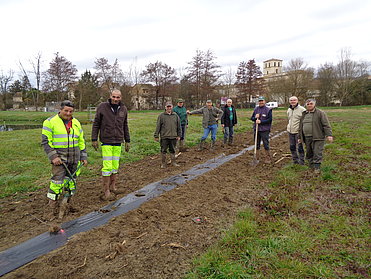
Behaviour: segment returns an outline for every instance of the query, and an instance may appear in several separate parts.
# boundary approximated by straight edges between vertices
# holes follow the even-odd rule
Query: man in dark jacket
[[[266,163],[270,163],[272,161],[270,153],[269,140],[269,134],[271,129],[272,119],[272,110],[266,106],[265,98],[261,95],[258,99],[258,106],[254,110],[251,119],[254,123],[254,135],[256,130],[256,124],[258,124],[257,145],[257,156],[259,159],[260,142],[263,141],[263,143],[267,158]]]
[[[211,137],[212,141],[211,146],[211,150],[213,150],[215,145],[217,130],[218,126],[217,122],[222,118],[223,112],[221,109],[214,107],[212,102],[211,100],[207,100],[206,102],[206,106],[196,110],[189,112],[188,110],[187,113],[191,115],[194,114],[203,114],[202,125],[204,129],[204,133],[202,137],[200,143],[199,148],[200,152],[204,147],[204,143],[210,132],[211,132]]]
[[[102,148],[103,166],[102,170],[103,182],[103,191],[104,195],[101,197],[105,200],[114,200],[114,195],[121,192],[117,190],[116,185],[117,175],[119,167],[119,163],[121,152],[121,146],[124,141],[125,143],[125,151],[128,152],[130,148],[130,137],[127,118],[127,108],[121,101],[121,91],[116,89],[112,91],[112,92],[107,102],[102,103],[98,106],[92,128],[92,144],[96,151],[98,148],[98,135]]]
[[[178,150],[183,152],[184,150],[186,130],[187,126],[188,126],[187,111],[184,105],[184,100],[182,99],[178,99],[177,104],[178,105],[174,107],[173,110],[179,116],[181,124],[181,134],[180,141],[177,141],[177,147]]]
[[[224,145],[226,144],[228,139],[228,145],[232,145],[233,143],[234,125],[238,124],[237,123],[237,117],[236,110],[232,104],[232,100],[228,99],[225,106],[223,108],[223,115],[221,119],[221,124],[224,129],[224,142],[223,140]]]
[[[316,107],[316,101],[313,99],[308,99],[306,102],[306,110],[302,114],[299,127],[299,137],[298,142],[305,142],[306,152],[306,158],[309,164],[309,167],[314,169],[316,173],[320,173],[320,168],[323,157],[323,152],[325,140],[326,139],[330,142],[334,141],[333,140],[331,127],[327,117],[326,113]]]
[[[169,149],[171,160],[171,164],[174,166],[180,166],[176,163],[175,154],[175,150],[176,142],[180,140],[181,134],[181,130],[180,119],[178,115],[173,112],[173,106],[171,103],[167,103],[165,108],[165,112],[161,113],[158,117],[157,122],[156,129],[154,133],[154,137],[155,141],[159,141],[159,137],[160,135],[161,156],[162,160],[161,161],[161,168],[166,168],[166,154],[168,149]]]

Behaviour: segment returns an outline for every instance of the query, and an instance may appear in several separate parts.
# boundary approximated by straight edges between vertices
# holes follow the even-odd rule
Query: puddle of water
[[[36,124],[18,124],[20,125],[17,124],[13,125],[0,125],[0,132],[3,132],[17,130],[34,129],[41,129],[42,127],[42,125]]]
[[[103,207],[97,211],[92,212],[78,218],[62,224],[61,229],[57,234],[44,233],[20,244],[0,252],[0,276],[12,271],[29,262],[65,244],[71,236],[77,233],[87,231],[105,224],[112,218],[126,213],[138,207],[142,204],[160,195],[192,180],[247,152],[254,149],[254,146],[250,146],[237,153],[228,155],[222,154],[201,164],[195,166],[187,171],[147,185],[141,189]],[[271,137],[273,139],[285,133],[281,132]]]

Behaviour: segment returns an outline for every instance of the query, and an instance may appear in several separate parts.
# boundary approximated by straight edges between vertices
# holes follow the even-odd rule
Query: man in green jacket
[[[84,134],[80,122],[75,118],[73,118],[74,106],[72,102],[66,100],[61,103],[61,107],[59,113],[49,118],[43,122],[42,135],[42,145],[52,165],[52,176],[47,196],[49,199],[49,205],[51,210],[48,215],[48,219],[52,220],[56,217],[59,197],[64,193],[64,196],[60,206],[59,217],[61,219],[68,213],[70,198],[74,195],[76,190],[75,179],[79,173],[78,168],[80,164],[87,165],[87,154],[85,145]]]
[[[173,109],[174,112],[179,116],[181,124],[181,134],[180,141],[177,141],[177,151],[184,151],[184,145],[186,132],[186,128],[188,127],[187,111],[184,105],[184,100],[182,99],[178,99],[177,104]]]
[[[218,120],[222,120],[221,119],[223,115],[223,111],[221,109],[214,107],[212,102],[211,100],[207,100],[206,102],[206,106],[196,110],[189,112],[188,110],[187,113],[191,115],[194,114],[203,114],[202,125],[204,129],[204,133],[201,139],[199,146],[199,151],[203,150],[204,146],[204,143],[210,132],[211,132],[211,137],[212,141],[211,146],[211,150],[213,150],[215,145],[217,131],[218,125]]]
[[[304,142],[306,149],[306,158],[309,164],[309,167],[315,170],[315,173],[320,173],[320,168],[323,157],[322,152],[323,154],[324,145],[326,138],[330,143],[333,142],[332,131],[330,124],[327,117],[326,113],[316,107],[316,101],[313,99],[308,99],[306,102],[306,110],[302,114],[299,127],[299,136],[298,143]]]
[[[173,106],[169,101],[165,108],[165,112],[161,113],[158,117],[157,122],[156,129],[154,133],[154,137],[155,141],[159,141],[159,137],[160,135],[161,157],[161,168],[166,168],[166,155],[168,148],[170,153],[171,163],[174,166],[180,166],[176,162],[175,155],[175,151],[176,141],[180,140],[181,134],[181,130],[180,119],[178,115],[173,112]]]

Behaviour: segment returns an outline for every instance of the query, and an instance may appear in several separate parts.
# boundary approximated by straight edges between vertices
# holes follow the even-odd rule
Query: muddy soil
[[[246,207],[255,206],[266,193],[266,184],[273,180],[273,174],[291,159],[286,158],[275,164],[259,164],[253,168],[250,164],[253,158],[253,152],[249,152],[167,193],[144,204],[137,209],[113,219],[107,225],[73,236],[66,245],[4,276],[4,278],[182,278],[189,269],[193,258],[203,252],[219,239],[224,230],[233,223],[236,213]],[[32,193],[25,199],[10,197],[1,201],[1,213],[3,217],[0,222],[0,243],[1,251],[48,230],[49,222],[44,222],[48,209],[45,195],[46,188]],[[122,165],[118,186],[125,191],[118,198],[141,188],[147,184],[189,169],[194,165],[201,163],[222,153],[235,153],[254,142],[251,134],[238,134],[234,146],[223,148],[219,142],[214,152],[207,150],[199,152],[194,148],[181,154],[178,160],[180,168],[169,167],[164,171],[159,168],[160,158],[156,155],[132,164]],[[99,171],[97,170],[97,177],[79,183],[77,195],[73,199],[72,205],[76,210],[63,220],[64,222],[98,209],[108,203],[99,199],[101,189]],[[271,153],[276,155],[273,160],[277,161],[289,152],[287,140],[288,136],[284,135],[271,141]],[[284,130],[286,125],[284,121],[276,122],[272,128],[273,133]],[[201,217],[201,222],[195,222],[194,217]]]

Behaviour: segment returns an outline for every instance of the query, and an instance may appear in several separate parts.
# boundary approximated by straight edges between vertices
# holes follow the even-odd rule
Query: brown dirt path
[[[113,219],[106,225],[84,233],[77,234],[64,246],[4,276],[4,278],[181,278],[189,268],[193,258],[203,252],[218,239],[224,230],[233,223],[236,212],[247,206],[254,206],[265,193],[265,184],[273,179],[273,175],[281,166],[290,160],[285,159],[273,166],[260,164],[255,168],[251,168],[252,152],[248,152],[232,161],[146,203],[139,208]],[[120,197],[139,189],[151,182],[179,173],[222,153],[234,153],[252,143],[252,135],[241,134],[237,136],[235,147],[222,149],[219,145],[214,153],[208,151],[198,152],[194,150],[184,153],[179,158],[180,168],[170,167],[165,171],[159,169],[159,155],[141,161],[123,166],[125,173],[121,174],[120,185],[124,185],[125,191]],[[30,213],[40,219],[43,218],[46,202],[45,189],[31,194],[27,200],[3,200],[1,206],[6,220],[1,220],[0,245],[2,250],[45,231],[47,227],[26,213]],[[99,200],[100,184],[99,180],[86,182],[79,185],[79,194],[75,197],[74,206],[80,210],[70,215],[66,220],[72,219],[101,207],[106,203]],[[286,135],[271,141],[272,153],[276,153],[275,160],[281,158],[282,153],[289,153]],[[284,130],[285,122],[275,123],[273,131]],[[198,216],[205,218],[205,223],[195,224],[191,219]]]

